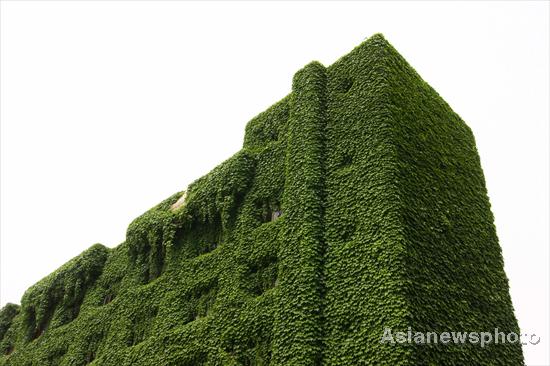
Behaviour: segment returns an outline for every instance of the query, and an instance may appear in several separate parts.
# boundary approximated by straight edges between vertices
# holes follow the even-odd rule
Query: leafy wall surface
[[[482,365],[522,365],[521,345],[492,345],[485,347],[462,345],[417,346],[380,343],[384,328],[444,331],[518,331],[474,139],[468,127],[380,35],[375,35],[328,68],[314,61],[295,74],[291,93],[248,123],[242,150],[200,179],[134,220],[128,227],[126,241],[112,250],[96,244],[26,291],[20,306],[9,304],[0,311],[0,365]]]

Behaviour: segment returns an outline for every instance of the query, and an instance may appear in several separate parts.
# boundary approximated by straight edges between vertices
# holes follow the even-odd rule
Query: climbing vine
[[[247,123],[242,150],[190,185],[139,216],[129,224],[125,241],[111,250],[97,243],[27,290],[20,305],[9,304],[0,310],[0,366],[7,365],[129,365],[422,365],[481,364],[518,365],[524,363],[520,345],[498,347],[424,346],[381,344],[384,327],[405,331],[408,326],[424,331],[467,330],[517,330],[501,256],[473,136],[468,127],[380,35],[376,35],[327,68],[315,61],[295,74],[291,93]]]

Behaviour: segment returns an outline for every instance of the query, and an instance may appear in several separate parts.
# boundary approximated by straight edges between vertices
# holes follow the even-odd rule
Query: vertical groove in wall
[[[321,343],[322,333],[321,309],[323,260],[323,221],[324,173],[324,141],[326,78],[326,69],[320,63],[314,62],[309,64],[297,73],[293,80],[286,161],[286,180],[283,201],[283,212],[285,223],[284,240],[280,253],[281,294],[275,322],[274,364],[286,364],[315,365],[320,364],[322,347]]]

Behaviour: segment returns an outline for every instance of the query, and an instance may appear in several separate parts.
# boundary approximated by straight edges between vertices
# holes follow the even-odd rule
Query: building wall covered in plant
[[[134,220],[128,227],[126,241],[111,250],[98,243],[27,290],[20,305],[9,304],[0,311],[0,365],[392,365],[453,364],[522,365],[521,345],[493,345],[483,348],[471,345],[418,346],[380,343],[384,329],[429,331],[490,331],[497,327],[504,331],[518,331],[474,139],[468,127],[380,35],[375,35],[328,68],[314,61],[295,74],[291,93],[247,123],[242,150],[186,188],[184,202],[175,204],[185,192],[178,192]]]

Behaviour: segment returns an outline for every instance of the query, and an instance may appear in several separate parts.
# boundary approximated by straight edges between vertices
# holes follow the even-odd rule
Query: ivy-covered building
[[[447,331],[489,331],[518,332],[480,162],[471,130],[380,34],[374,36],[328,67],[313,61],[295,74],[290,94],[247,123],[242,150],[182,191],[174,194],[133,221],[128,227],[126,241],[112,249],[96,244],[27,290],[19,305],[8,304],[0,312],[0,365],[189,365],[523,365],[522,349],[520,344],[476,345],[426,345],[381,343],[384,330]]]

